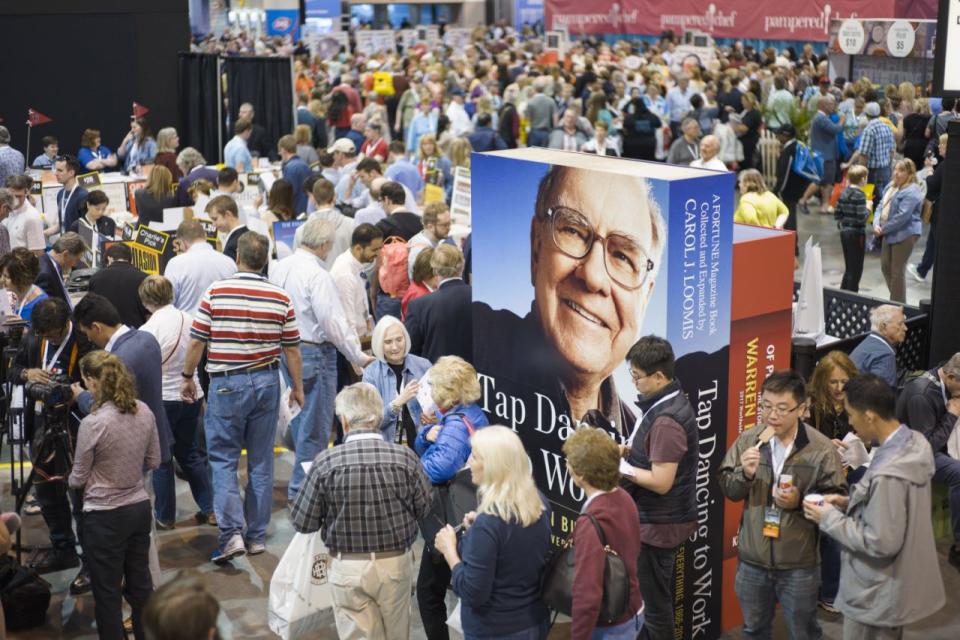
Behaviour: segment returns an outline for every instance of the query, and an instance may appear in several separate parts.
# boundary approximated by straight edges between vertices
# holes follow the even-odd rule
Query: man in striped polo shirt
[[[239,238],[237,256],[238,272],[232,277],[213,283],[206,291],[196,312],[181,385],[181,394],[186,402],[196,401],[196,389],[192,379],[205,345],[208,349],[207,371],[211,379],[204,422],[214,488],[214,507],[219,527],[219,544],[211,559],[214,563],[223,564],[248,552],[252,555],[262,553],[272,505],[273,464],[273,446],[280,399],[278,365],[283,353],[292,383],[291,403],[304,404],[299,343],[300,337],[293,305],[284,290],[268,282],[261,274],[268,258],[269,244],[265,236],[248,231]],[[241,501],[237,472],[242,448],[247,448],[248,483]]]

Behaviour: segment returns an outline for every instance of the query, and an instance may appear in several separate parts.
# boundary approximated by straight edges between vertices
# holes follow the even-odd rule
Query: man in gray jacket
[[[806,518],[818,523],[821,531],[836,540],[842,548],[840,587],[835,603],[844,616],[843,640],[890,640],[902,638],[902,627],[933,614],[946,604],[931,522],[931,479],[935,473],[932,449],[923,435],[910,429],[896,418],[894,393],[882,379],[871,373],[853,377],[845,386],[845,406],[852,427],[864,442],[876,442],[873,459],[864,477],[851,488],[849,497],[835,495],[825,496],[823,506],[804,500]]]

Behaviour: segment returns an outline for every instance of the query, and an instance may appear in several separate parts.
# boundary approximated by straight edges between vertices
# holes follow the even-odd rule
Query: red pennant
[[[52,122],[51,118],[31,108],[28,108],[28,120],[27,122],[28,126],[32,127]]]
[[[133,107],[133,117],[138,118],[142,117],[151,110],[149,108],[139,104],[137,102],[133,102],[132,109]]]

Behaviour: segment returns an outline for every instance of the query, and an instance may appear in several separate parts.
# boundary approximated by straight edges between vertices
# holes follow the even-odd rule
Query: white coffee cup
[[[825,503],[823,495],[814,493],[804,495],[804,502],[807,503],[818,506],[823,506]]]

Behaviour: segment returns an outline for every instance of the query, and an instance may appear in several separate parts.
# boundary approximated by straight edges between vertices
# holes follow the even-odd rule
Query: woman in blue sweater
[[[472,440],[473,449],[469,462],[473,477],[479,488],[480,503],[476,513],[467,514],[463,526],[468,527],[458,550],[456,531],[449,524],[437,534],[435,545],[452,570],[453,591],[461,598],[461,616],[465,640],[538,640],[546,638],[549,627],[548,611],[540,596],[541,577],[545,567],[551,534],[549,510],[534,484],[530,461],[518,436],[507,427],[493,426],[476,433]]]
[[[458,356],[445,356],[440,358],[430,370],[431,397],[437,406],[437,424],[424,426],[419,432],[415,444],[415,450],[421,457],[421,463],[427,476],[434,485],[446,485],[465,466],[471,452],[471,436],[488,422],[482,410],[476,403],[482,395],[475,368]],[[432,551],[432,536],[428,536],[426,550],[423,555],[417,581],[417,600],[424,629],[429,640],[448,640],[447,613],[444,600],[451,577],[450,569],[440,554]],[[428,422],[425,415],[421,422]],[[438,492],[434,490],[434,500]]]

